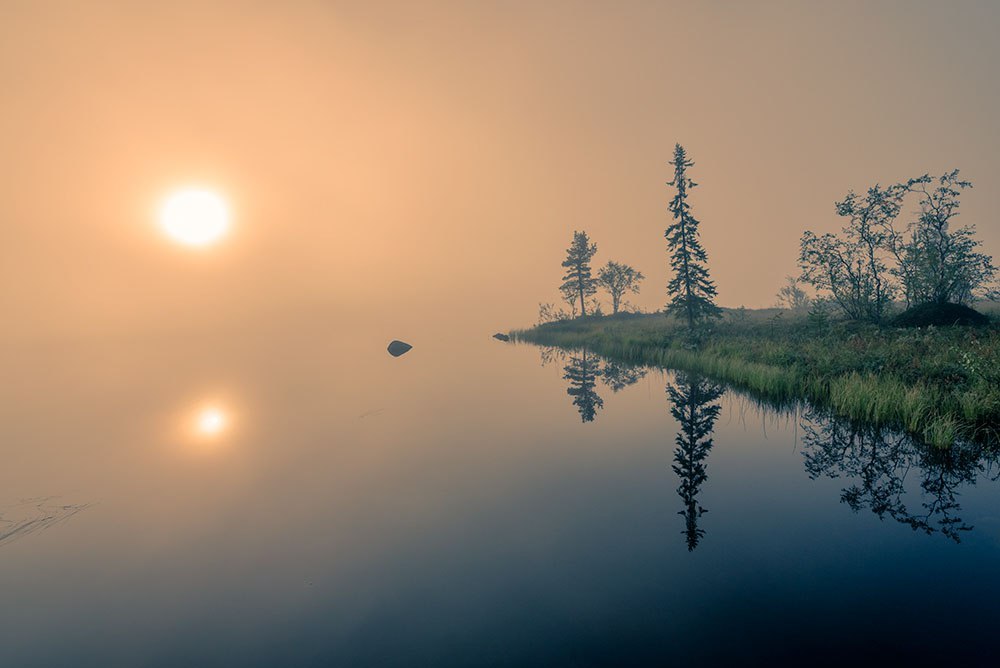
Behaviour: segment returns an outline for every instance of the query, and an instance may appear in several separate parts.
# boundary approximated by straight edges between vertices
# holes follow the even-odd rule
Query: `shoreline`
[[[592,317],[555,321],[508,333],[514,341],[564,348],[586,348],[603,356],[631,363],[663,367],[701,374],[779,404],[803,401],[853,421],[898,428],[932,446],[947,447],[962,439],[991,443],[1000,442],[1000,328],[996,323],[985,327],[957,327],[905,329],[836,321],[817,326],[803,318],[782,314],[764,320],[727,317],[693,343],[679,324],[661,314]]]

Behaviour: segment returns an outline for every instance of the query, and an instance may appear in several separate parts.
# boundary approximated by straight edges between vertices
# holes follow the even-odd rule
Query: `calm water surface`
[[[798,411],[779,414],[702,379],[658,370],[627,369],[581,352],[569,354],[497,342],[486,332],[388,331],[376,324],[318,328],[285,323],[211,334],[11,342],[3,352],[5,384],[0,403],[0,666],[537,666],[773,665],[782,659],[812,664],[937,663],[996,666],[995,632],[1000,613],[1000,470],[988,453],[969,447],[947,454],[929,452],[889,432],[857,430]],[[415,349],[395,360],[384,352],[391,338],[407,339]]]

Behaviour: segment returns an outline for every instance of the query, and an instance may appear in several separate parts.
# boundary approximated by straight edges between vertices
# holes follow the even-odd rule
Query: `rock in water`
[[[501,341],[508,342],[510,341],[510,336],[502,333],[497,333],[492,336],[494,338]]]
[[[410,344],[398,340],[394,340],[387,346],[387,352],[394,357],[399,357],[413,348]]]

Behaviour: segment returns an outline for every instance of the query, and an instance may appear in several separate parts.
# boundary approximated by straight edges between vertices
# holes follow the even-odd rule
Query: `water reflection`
[[[603,382],[615,393],[617,393],[625,388],[634,384],[647,375],[648,369],[643,367],[639,367],[615,361],[606,361],[601,371],[601,377]]]
[[[920,444],[911,437],[876,426],[863,426],[836,419],[820,418],[813,415],[802,422],[805,470],[812,479],[848,477],[855,481],[841,490],[841,501],[857,512],[867,508],[881,519],[887,517],[929,535],[939,533],[958,543],[964,533],[974,528],[961,518],[960,488],[974,485],[981,474],[996,481],[995,463],[996,453],[984,446],[961,442],[948,449],[940,449]],[[919,479],[919,495],[911,486],[909,495],[905,484],[908,477]],[[918,497],[919,504],[908,503]]]
[[[569,361],[563,366],[563,379],[570,381],[566,392],[572,397],[583,422],[595,421],[597,410],[603,408],[604,401],[597,392],[596,385],[598,380],[615,393],[620,391],[636,383],[647,375],[649,369],[611,360],[606,360],[585,349],[569,352],[553,347],[540,347],[541,366]]]
[[[213,452],[230,441],[236,426],[237,412],[231,402],[223,397],[220,392],[209,395],[203,395],[202,399],[179,410],[173,417],[174,438],[186,448],[198,453]]]
[[[601,359],[584,349],[569,354],[569,362],[564,368],[563,378],[569,381],[569,386],[566,391],[573,399],[572,403],[576,406],[583,423],[594,421],[597,410],[603,408],[604,403],[602,398],[596,393],[596,384],[601,371]]]
[[[566,352],[560,348],[548,346],[539,347],[540,361],[541,365],[543,368],[553,363],[560,362],[566,358]]]
[[[962,519],[961,492],[983,478],[995,482],[999,477],[996,447],[962,441],[947,449],[932,448],[909,436],[882,426],[858,425],[808,409],[798,422],[805,461],[805,471],[811,480],[845,478],[851,482],[841,489],[840,501],[856,512],[867,509],[881,519],[889,518],[928,535],[938,534],[956,542],[974,527]],[[698,521],[706,511],[697,498],[707,478],[706,461],[713,445],[713,431],[721,410],[725,386],[696,375],[678,371],[666,385],[671,414],[679,425],[672,467],[680,481],[677,492],[683,503],[685,543],[692,552],[705,534]],[[615,394],[646,376],[649,369],[602,358],[585,349],[568,352],[555,348],[542,348],[542,366],[557,362],[563,363],[563,378],[569,382],[567,390],[583,422],[593,422],[605,402],[596,389],[599,380]],[[771,409],[759,404],[765,420]]]
[[[713,445],[712,433],[722,405],[717,402],[724,392],[724,387],[699,376],[678,372],[673,383],[668,383],[666,389],[671,405],[670,414],[678,421],[680,428],[675,438],[676,448],[672,468],[681,480],[677,491],[685,507],[680,513],[685,519],[685,528],[683,532],[688,550],[694,551],[705,532],[697,526],[699,518],[706,511],[699,503],[697,498],[702,484],[707,480],[705,461]]]

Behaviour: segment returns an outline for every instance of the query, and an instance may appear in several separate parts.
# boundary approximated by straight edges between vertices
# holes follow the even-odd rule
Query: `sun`
[[[164,202],[160,212],[160,224],[165,233],[173,240],[186,245],[196,247],[208,246],[220,240],[228,232],[230,221],[230,213],[226,201],[217,193],[210,190],[196,189],[185,189],[170,195]]]
[[[198,434],[207,437],[212,437],[220,434],[225,431],[228,425],[228,417],[224,411],[216,407],[206,407],[197,414],[195,421],[195,429]]]

